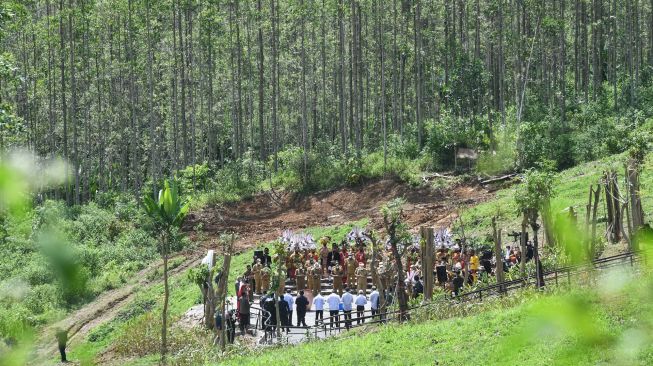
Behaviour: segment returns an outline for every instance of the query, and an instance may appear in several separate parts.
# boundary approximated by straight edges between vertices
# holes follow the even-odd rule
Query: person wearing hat
[[[306,272],[302,264],[300,263],[297,268],[295,272],[295,276],[297,291],[304,290],[306,287]]]
[[[313,272],[312,270],[313,278],[313,294],[314,296],[321,291],[321,283],[322,271],[320,263],[316,261],[313,266]]]
[[[314,277],[313,274],[314,266],[314,262],[311,258],[310,260],[306,262],[305,272],[306,274],[306,287],[312,291],[310,292],[312,292],[314,288],[313,281]]]
[[[350,253],[346,261],[347,282],[349,287],[354,287],[355,283],[355,273],[358,266],[356,260],[354,259],[352,254]]]
[[[367,288],[367,270],[364,265],[364,263],[358,263],[358,267],[355,272],[355,273],[357,280],[357,290],[365,292]]]
[[[275,290],[277,296],[282,296],[285,290],[285,283],[286,278],[285,276],[281,276],[278,281],[277,286]],[[286,269],[284,264],[279,262],[278,267],[278,273],[286,273]],[[276,272],[273,276],[277,276]],[[271,274],[272,276],[272,272],[271,270]]]
[[[295,250],[287,257],[286,262],[286,266],[288,270],[288,278],[294,280],[296,276],[297,266],[298,268],[298,262],[301,263],[301,260],[298,261],[297,258],[299,257],[299,253]]]
[[[267,265],[261,269],[261,285],[260,290],[265,293],[267,293],[270,288],[271,268]]]
[[[255,291],[258,295],[259,294],[261,293],[262,283],[262,272],[263,266],[261,262],[262,262],[260,258],[256,258],[256,262],[252,267],[252,271],[254,279],[254,285]]]
[[[327,261],[329,252],[328,248],[328,244],[330,240],[330,237],[324,237],[320,239],[320,244],[321,242],[322,246],[320,249],[319,255],[321,267],[321,270],[323,274],[327,274],[326,273],[328,267],[328,263]]]
[[[337,292],[339,296],[342,295],[343,283],[343,269],[338,262],[339,261],[333,261],[332,272],[333,284],[333,288],[334,292]]]

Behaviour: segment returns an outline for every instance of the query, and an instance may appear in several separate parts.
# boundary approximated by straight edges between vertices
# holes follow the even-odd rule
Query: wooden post
[[[206,287],[202,286],[202,292],[204,300],[204,310],[205,324],[206,328],[210,330],[214,328],[215,324],[214,320],[216,305],[216,290],[213,284],[213,280],[212,279],[215,272],[215,266],[217,254],[214,251],[212,262],[207,265],[212,265],[209,270],[205,279]]]
[[[606,237],[612,242],[615,243],[621,241],[621,233],[622,221],[620,208],[621,204],[621,199],[617,181],[617,176],[615,170],[604,172],[604,180],[606,201],[607,217]]]
[[[629,208],[629,202],[624,202],[621,207],[621,222],[620,222],[622,234],[628,245],[629,250],[632,250],[633,245],[632,244],[632,237],[631,220]],[[623,226],[623,221],[624,216],[626,219],[626,227]]]
[[[522,219],[521,228],[520,244],[521,250],[520,270],[520,274],[523,280],[526,281],[526,262],[527,246],[528,220],[525,214],[524,214]]]
[[[424,240],[424,243],[421,247],[421,254],[422,272],[424,287],[424,301],[431,301],[432,299],[434,284],[433,268],[434,250],[434,232],[433,228],[420,227],[420,232],[421,236]]]
[[[223,318],[222,323],[222,331],[220,337],[220,346],[223,353],[226,347],[226,318],[224,318],[226,307],[226,300],[227,288],[230,266],[231,255],[235,239],[235,235],[231,234],[227,243],[224,244],[224,257],[220,279],[218,284],[217,295],[216,297],[220,305],[220,314]]]
[[[501,247],[501,230],[497,228],[496,217],[492,217],[492,224],[494,237],[495,247],[495,259],[496,261],[495,274],[497,282],[499,285],[499,291],[503,293],[503,287],[504,277],[502,256]]]
[[[632,232],[635,233],[644,223],[644,214],[641,201],[640,194],[639,169],[639,165],[637,161],[631,158],[626,166],[626,176],[628,193],[630,201],[630,210],[632,218]]]
[[[592,260],[594,255],[595,255],[594,251],[594,247],[596,238],[596,230],[597,218],[598,204],[600,197],[601,187],[600,183],[594,191],[594,195],[592,215],[592,229],[590,239],[590,260]]]

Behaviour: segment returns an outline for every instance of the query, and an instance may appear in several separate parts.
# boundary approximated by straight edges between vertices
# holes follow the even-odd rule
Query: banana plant
[[[166,180],[164,183],[164,188],[159,191],[158,201],[156,201],[149,196],[144,197],[143,201],[147,214],[154,219],[157,226],[162,230],[169,231],[175,227],[179,228],[183,222],[189,210],[189,201],[181,198],[178,193],[177,185]]]
[[[161,363],[166,364],[167,342],[167,318],[169,298],[168,267],[169,244],[173,228],[180,228],[189,210],[189,201],[183,199],[179,196],[176,184],[165,180],[163,189],[159,190],[158,200],[156,201],[149,196],[143,197],[143,202],[146,212],[154,221],[161,239],[161,252],[163,260],[164,292],[164,301],[162,313],[161,346]]]

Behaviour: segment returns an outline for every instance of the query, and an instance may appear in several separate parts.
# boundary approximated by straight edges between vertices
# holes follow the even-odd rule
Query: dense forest
[[[159,180],[185,169],[194,190],[209,175],[261,181],[280,171],[294,171],[302,186],[323,187],[320,172],[342,170],[353,176],[371,159],[390,172],[389,159],[417,160],[422,170],[452,169],[455,146],[473,148],[507,158],[498,170],[527,168],[545,160],[554,162],[559,169],[628,149],[636,130],[650,129],[653,53],[653,3],[636,0],[458,0],[454,1],[286,0],[226,1],[218,0],[4,0],[0,6],[0,149],[23,146],[44,158],[62,157],[71,163],[69,185],[50,194],[73,203],[86,202],[102,191],[116,190],[140,193]]]

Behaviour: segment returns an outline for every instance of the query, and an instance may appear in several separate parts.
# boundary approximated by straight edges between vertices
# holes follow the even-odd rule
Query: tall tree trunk
[[[260,157],[261,161],[265,161],[266,157],[264,118],[264,85],[265,81],[264,76],[264,58],[263,33],[262,0],[257,0],[257,16],[259,24],[258,33],[258,44],[259,48],[258,59],[258,71],[259,75],[258,96],[258,111],[259,133],[259,141]]]
[[[301,128],[303,152],[303,172],[304,176],[303,180],[304,184],[308,184],[308,133],[307,110],[306,87],[306,70],[307,66],[305,52],[305,21],[304,16],[305,12],[304,5],[304,1],[300,0],[300,6],[302,13],[300,21],[301,44],[300,59],[302,72],[301,73]]]
[[[495,274],[496,280],[499,285],[499,292],[503,292],[504,290],[502,283],[505,281],[504,276],[503,266],[502,249],[501,245],[502,241],[501,229],[497,229],[496,217],[493,217],[492,220],[493,233],[494,243],[494,250],[496,266],[495,267]]]
[[[79,166],[78,132],[77,111],[77,87],[76,76],[75,53],[75,49],[76,49],[74,40],[75,36],[75,32],[73,26],[73,8],[74,10],[73,0],[69,0],[68,24],[69,32],[69,41],[71,80],[71,106],[70,115],[73,132],[73,153],[72,157],[74,173],[74,204],[80,204],[80,183]]]
[[[644,212],[642,206],[640,192],[640,182],[639,175],[640,163],[631,158],[626,165],[626,176],[627,186],[630,203],[630,210],[632,218],[632,222],[633,234],[644,225]]]
[[[272,116],[271,114],[273,132],[272,135],[272,140],[274,159],[274,171],[277,172],[278,166],[278,131],[277,112],[278,90],[278,79],[277,81],[278,69],[277,42],[277,37],[278,37],[276,25],[277,13],[276,0],[270,0],[271,14],[271,20],[272,28],[271,26],[272,64],[271,74],[272,92],[271,102],[272,110]]]
[[[414,42],[415,64],[415,93],[416,97],[415,104],[415,114],[417,130],[417,142],[420,149],[423,147],[423,129],[421,117],[422,80],[421,65],[421,0],[416,0],[415,4],[414,25]]]
[[[339,111],[340,135],[343,155],[347,156],[347,134],[345,110],[345,95],[344,58],[345,37],[344,33],[344,7],[343,0],[338,0],[338,18],[339,40],[338,54],[339,60],[338,69]]]

